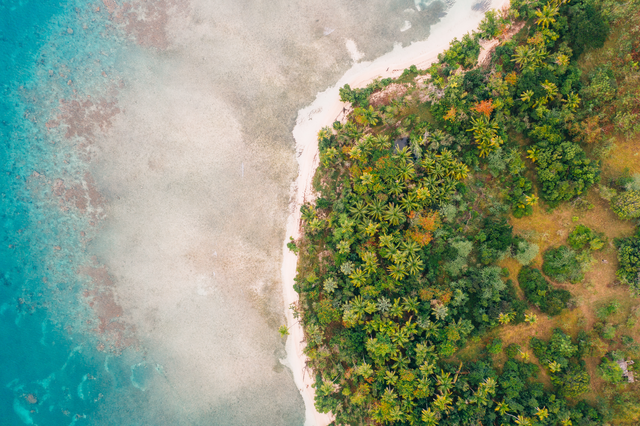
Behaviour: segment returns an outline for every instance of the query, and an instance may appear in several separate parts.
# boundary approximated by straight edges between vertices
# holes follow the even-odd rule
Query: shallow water
[[[246,425],[298,425],[304,423],[304,406],[289,371],[281,364],[285,346],[276,329],[284,322],[280,281],[280,258],[291,185],[297,171],[292,130],[298,110],[311,102],[317,92],[333,85],[352,64],[354,51],[371,60],[399,44],[427,38],[429,27],[447,12],[446,3],[405,0],[344,1],[132,0],[34,2],[27,0],[0,0],[0,113],[2,226],[0,252],[0,342],[0,424],[77,425]]]

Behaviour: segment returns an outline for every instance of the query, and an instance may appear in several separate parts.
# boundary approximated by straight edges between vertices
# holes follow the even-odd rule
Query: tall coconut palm
[[[402,194],[405,188],[405,184],[401,181],[395,180],[390,183],[388,189],[391,194],[395,196],[398,196]]]
[[[533,62],[533,51],[534,49],[527,45],[521,45],[516,47],[515,53],[512,61],[514,62],[523,69]]]
[[[380,227],[380,224],[369,221],[365,229],[364,228],[364,233],[368,236],[374,236]]]
[[[386,135],[378,134],[380,135],[375,136],[374,141],[375,139],[375,145],[377,149],[382,150],[386,150],[390,148],[391,147],[391,143],[388,136]]]
[[[433,401],[432,405],[440,411],[444,412],[448,412],[450,409],[453,401],[449,392],[445,392],[443,395],[443,393],[439,394],[435,400]]]
[[[415,297],[406,297],[404,298],[403,299],[404,303],[403,304],[403,309],[408,313],[412,312],[415,314],[417,314],[419,307],[419,303],[417,298]],[[415,328],[415,323],[413,325]],[[414,331],[415,333],[415,329],[414,327]]]
[[[556,21],[554,17],[558,15],[558,8],[551,4],[544,5],[542,10],[538,9],[535,11],[536,17],[537,15],[536,23],[546,30],[549,26]]]
[[[558,93],[558,89],[556,84],[547,80],[544,81],[546,82],[541,84],[547,95],[547,97],[551,100],[553,100]]]
[[[368,251],[361,255],[362,260],[365,262],[365,270],[370,274],[375,273],[375,271],[377,267],[377,258],[375,254],[375,253]]]
[[[418,275],[423,270],[424,266],[423,262],[422,261],[419,256],[410,256],[407,262],[407,268],[410,274],[413,275]]]
[[[428,156],[425,156],[421,163],[421,165],[427,174],[433,173],[432,172],[436,163],[436,159],[430,155],[426,155]]]
[[[420,204],[413,193],[410,193],[406,195],[400,200],[401,205],[405,212],[409,213],[409,212],[418,210],[420,208]]]
[[[405,163],[409,161],[411,157],[411,153],[409,149],[409,147],[405,146],[400,150],[396,153],[394,157],[404,164]]]
[[[441,370],[440,374],[436,376],[436,382],[438,389],[439,393],[444,393],[448,392],[453,386],[453,379],[450,372],[445,372]]]
[[[406,163],[401,165],[398,169],[398,174],[401,179],[406,182],[414,179],[416,174],[415,169],[413,164],[409,163]]]
[[[430,407],[427,410],[423,409],[421,415],[421,420],[424,422],[425,426],[436,426],[438,425],[438,421],[436,416],[436,412],[432,411]]]
[[[350,209],[351,214],[352,212],[352,217],[359,221],[363,220],[365,217],[367,213],[368,209],[364,201],[360,200],[359,199]]]
[[[370,217],[376,220],[381,220],[383,216],[384,212],[385,203],[381,200],[376,198],[370,204],[368,210]]]
[[[349,277],[350,278],[352,283],[355,287],[359,287],[365,283],[366,281],[366,274],[361,268],[357,268]]]
[[[411,256],[415,255],[420,251],[420,247],[415,241],[411,240],[406,240],[401,243],[401,248]]]
[[[391,265],[389,267],[388,266],[389,274],[394,280],[399,281],[403,279],[407,274],[406,270],[404,265]]]
[[[570,110],[575,111],[578,107],[580,103],[580,97],[572,91],[563,102],[565,102],[567,106]]]
[[[379,241],[379,245],[382,247],[390,248],[394,248],[393,241],[395,236],[391,235],[383,234],[384,235],[380,235]]]

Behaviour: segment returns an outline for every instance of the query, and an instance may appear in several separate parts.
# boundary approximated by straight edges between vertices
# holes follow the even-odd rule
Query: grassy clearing
[[[640,300],[629,292],[628,288],[618,285],[615,273],[618,267],[617,252],[613,244],[615,238],[627,237],[635,233],[636,225],[635,221],[621,221],[611,210],[607,201],[603,200],[594,189],[583,199],[594,207],[588,210],[567,204],[553,210],[547,210],[544,205],[535,205],[533,215],[519,219],[510,219],[515,232],[540,246],[540,252],[531,265],[541,269],[543,254],[547,249],[565,244],[568,235],[579,223],[605,235],[608,241],[604,249],[593,254],[594,260],[582,284],[553,284],[558,287],[567,289],[574,295],[575,307],[551,318],[534,307],[530,310],[538,315],[538,322],[533,325],[524,324],[503,326],[495,336],[488,336],[482,342],[486,344],[496,337],[502,339],[504,348],[512,343],[519,344],[524,350],[532,336],[548,340],[554,328],[558,328],[575,337],[580,330],[592,330],[601,321],[616,327],[615,339],[604,340],[593,333],[593,338],[598,340],[601,348],[585,360],[587,369],[591,377],[591,391],[583,396],[589,401],[595,403],[599,397],[608,397],[614,394],[629,393],[633,398],[640,399],[640,384],[610,385],[603,380],[596,371],[604,353],[622,349],[630,350],[621,343],[621,336],[629,336],[636,342],[640,342],[640,324],[634,324],[640,305]],[[637,140],[626,140],[619,138],[603,163],[603,179],[620,176],[626,169],[632,173],[640,173],[640,155]],[[500,266],[509,269],[511,279],[515,280],[522,266],[510,257],[501,262]],[[598,309],[613,302],[620,304],[617,312],[603,320],[598,317]],[[538,379],[547,386],[552,386],[546,370],[541,369]],[[619,424],[636,424],[633,419],[628,421],[621,418]],[[524,298],[523,293],[518,286],[520,298]],[[636,349],[634,355],[639,356],[640,352]],[[538,362],[532,355],[532,362]]]

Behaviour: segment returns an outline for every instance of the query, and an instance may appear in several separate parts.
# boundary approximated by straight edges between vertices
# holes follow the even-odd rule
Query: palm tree
[[[405,251],[409,253],[410,255],[414,255],[420,251],[420,247],[419,246],[415,241],[411,240],[406,240],[401,243],[401,248]]]
[[[432,175],[438,179],[441,179],[445,177],[447,171],[443,164],[439,162],[437,162],[434,166],[433,168]]]
[[[387,208],[383,216],[385,220],[396,226],[405,221],[405,216],[400,207],[395,205],[394,203],[390,203]]]
[[[316,212],[314,206],[305,205],[301,207],[301,214],[303,221],[307,222],[311,222],[312,220],[316,218]]]
[[[407,357],[405,357],[400,353],[394,357],[390,358],[395,361],[397,361],[391,367],[399,371],[403,370],[407,368],[411,360]]]
[[[515,421],[517,425],[524,426],[533,426],[533,424],[531,418],[522,415],[518,415],[517,417],[518,418],[514,417],[516,419]]]
[[[350,211],[355,219],[359,221],[364,219],[367,213],[367,207],[363,200],[358,200],[350,209]]]
[[[403,192],[405,188],[405,184],[402,182],[398,181],[394,181],[390,183],[388,191],[393,195],[398,196],[403,193]]]
[[[341,240],[337,245],[338,252],[341,254],[346,254],[350,252],[350,242],[345,240]]]
[[[400,299],[395,299],[393,304],[389,311],[389,315],[392,317],[399,318],[403,316],[403,309],[400,303]],[[399,326],[395,323],[391,322],[388,322],[388,326],[385,332],[390,336],[396,336],[399,329]]]
[[[533,50],[532,57],[532,67],[536,67],[540,65],[544,60],[547,57],[548,53],[545,47],[543,46]]]
[[[538,197],[534,194],[530,194],[532,195],[526,195],[525,198],[525,204],[533,206],[533,205],[537,204],[538,200]]]
[[[365,235],[370,236],[370,237],[374,236],[380,227],[380,224],[369,221],[365,229],[364,230]]]
[[[425,170],[426,173],[429,174],[432,172],[436,162],[435,158],[434,158],[430,156],[427,156],[422,160],[421,165]]]
[[[378,135],[374,138],[375,142],[375,146],[380,150],[385,150],[390,148],[391,147],[391,143],[388,136],[380,134],[381,135]]]
[[[357,108],[355,112],[357,111],[358,117],[355,119],[361,123],[361,124],[366,125],[374,126],[378,123],[379,119],[378,113],[374,109],[372,105],[367,109],[361,108]]]
[[[406,146],[399,150],[395,155],[402,163],[406,163],[411,157],[411,153],[408,147]]]
[[[537,315],[536,315],[532,313],[530,314],[526,314],[525,317],[525,322],[526,322],[531,325],[536,323],[537,321]]]
[[[541,410],[539,407],[536,407],[536,414],[539,418],[542,421],[546,419],[549,415],[548,409],[545,408],[547,407],[543,407]]]
[[[410,140],[410,144],[409,144],[415,158],[420,159],[422,156],[422,149],[421,145],[423,141],[422,137],[420,135],[412,134],[411,133]]]
[[[408,270],[410,274],[414,275],[418,275],[423,270],[424,266],[424,265],[419,256],[412,256],[408,259],[407,266]]]
[[[448,372],[446,373],[441,370],[441,374],[440,375],[436,375],[436,382],[438,386],[438,391],[441,393],[445,393],[449,391],[453,386],[453,379],[451,378],[451,374]]]
[[[469,171],[469,167],[466,164],[460,163],[458,164],[457,164],[453,175],[456,180],[460,181],[466,179],[468,176]]]
[[[395,236],[391,235],[384,234],[380,236],[379,241],[379,245],[382,247],[392,248],[393,247],[393,241],[394,237]]]
[[[520,98],[521,101],[525,103],[529,103],[534,95],[534,93],[532,90],[528,90],[524,92],[523,92]]]
[[[545,90],[547,94],[547,97],[553,100],[557,94],[558,93],[558,89],[556,84],[547,80],[544,81],[546,82],[541,84],[541,85]]]
[[[363,316],[365,312],[366,304],[363,300],[361,296],[356,296],[349,304],[350,308],[349,310],[356,314],[357,319],[359,319]]]
[[[327,126],[328,127],[323,127],[318,133],[317,138],[318,136],[318,140],[329,139],[333,134],[333,132],[331,128]]]
[[[403,251],[397,250],[390,256],[393,263],[397,265],[405,265],[406,262],[408,257],[408,253]]]
[[[529,64],[533,62],[533,49],[527,45],[521,45],[516,47],[515,55],[512,60],[522,69],[526,68]]]
[[[368,251],[361,255],[362,260],[365,262],[365,269],[369,274],[374,273],[377,266],[377,258],[375,254],[375,253]]]
[[[576,94],[572,92],[571,92],[563,102],[565,102],[568,108],[573,111],[578,108],[578,107],[580,103],[580,97]]]
[[[543,7],[542,11],[538,8],[535,13],[538,18],[535,22],[539,25],[544,29],[548,28],[550,24],[554,23],[556,21],[554,17],[558,14],[558,8],[551,5],[552,4],[548,4]]]
[[[402,207],[407,213],[418,210],[420,207],[420,203],[416,200],[416,196],[414,194],[410,193],[409,193],[400,200]]]
[[[499,323],[504,325],[508,324],[512,321],[515,316],[515,314],[513,313],[509,313],[505,314],[501,313],[499,315]]]
[[[413,312],[417,314],[418,309],[419,307],[419,303],[416,297],[406,297],[402,299],[404,300],[404,302],[403,307],[406,312]]]
[[[394,265],[390,265],[388,268],[390,276],[395,280],[398,281],[402,280],[407,274],[405,270],[405,266],[402,264],[395,265],[394,263]]]
[[[428,410],[422,410],[421,416],[421,420],[424,422],[425,426],[437,426],[438,422],[436,418],[436,413],[431,410],[431,408],[426,409]]]
[[[349,277],[355,287],[359,287],[365,283],[366,281],[366,275],[364,271],[360,268],[357,268]]]
[[[376,198],[371,203],[368,210],[369,214],[373,219],[377,220],[381,220],[383,216],[385,203],[381,200]]]
[[[373,174],[369,172],[364,172],[360,177],[361,181],[364,186],[369,186],[375,183],[376,176]]]
[[[345,136],[351,140],[357,141],[362,136],[362,132],[354,123],[349,121],[344,126]]]
[[[495,411],[499,412],[502,416],[503,415],[508,411],[509,411],[509,407],[507,403],[503,400],[502,402],[498,403],[495,409]]]
[[[550,371],[553,373],[555,373],[561,370],[562,369],[562,365],[556,361],[555,360],[551,362],[550,362],[548,366]]]
[[[413,164],[409,163],[404,163],[406,164],[402,164],[399,168],[399,177],[406,182],[409,181],[413,180],[415,177],[415,170]]]
[[[451,406],[452,402],[451,393],[447,392],[443,394],[439,394],[435,401],[433,401],[432,405],[438,409],[439,411],[448,412]]]

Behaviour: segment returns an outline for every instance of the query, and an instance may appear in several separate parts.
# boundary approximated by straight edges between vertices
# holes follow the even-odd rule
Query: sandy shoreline
[[[296,142],[297,158],[299,165],[299,174],[292,186],[290,212],[286,227],[286,236],[283,246],[282,281],[287,323],[290,334],[286,343],[287,359],[283,361],[293,372],[295,382],[303,397],[305,403],[306,417],[305,426],[325,426],[332,421],[331,416],[317,412],[314,407],[314,390],[311,386],[314,381],[310,370],[306,368],[306,357],[303,352],[305,346],[302,327],[294,318],[289,306],[298,300],[298,296],[293,287],[297,264],[297,258],[286,246],[291,236],[295,239],[300,238],[300,207],[305,201],[313,199],[312,182],[318,162],[317,134],[320,129],[344,118],[343,111],[347,105],[339,101],[339,88],[348,83],[353,89],[363,87],[378,77],[398,77],[404,70],[412,65],[424,69],[437,60],[437,55],[446,49],[454,38],[460,39],[463,35],[477,28],[485,13],[471,11],[465,1],[457,1],[441,21],[431,28],[431,34],[427,40],[415,43],[403,48],[397,48],[371,62],[355,63],[339,81],[336,85],[319,94],[311,105],[299,111],[297,122],[293,132]],[[500,9],[509,4],[509,0],[492,0],[491,9]]]

